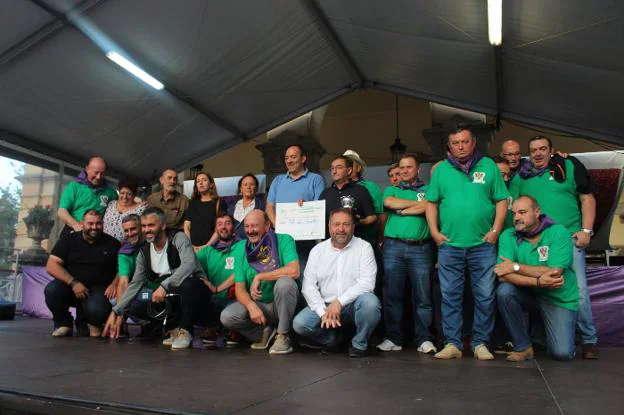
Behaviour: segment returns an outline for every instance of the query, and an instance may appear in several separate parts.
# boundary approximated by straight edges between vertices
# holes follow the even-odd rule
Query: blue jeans
[[[531,342],[524,311],[538,309],[543,319],[546,332],[546,340],[548,351],[556,360],[572,360],[575,355],[575,330],[577,318],[577,312],[550,303],[539,299],[534,289],[527,287],[518,287],[508,283],[501,283],[496,291],[498,308],[511,335],[515,351],[522,351],[531,346]]]
[[[379,322],[381,313],[381,305],[377,297],[372,293],[364,293],[358,297],[355,301],[343,307],[341,313],[340,319],[342,324],[355,324],[356,330],[356,334],[353,338],[351,343],[353,347],[362,350],[366,350],[368,346],[368,339]],[[325,346],[333,346],[337,341],[337,329],[326,329],[320,327],[321,320],[317,313],[313,311],[308,307],[306,307],[298,313],[294,319],[293,326],[294,331],[301,336],[311,339]]]
[[[403,345],[403,334],[401,328],[401,324],[404,308],[403,302],[406,279],[409,278],[412,291],[411,295],[413,308],[414,330],[415,339],[417,346],[431,339],[429,328],[433,318],[433,310],[431,296],[431,285],[433,269],[433,244],[417,245],[411,245],[395,239],[387,238],[384,243],[384,281],[385,303],[384,317],[385,321],[386,337],[395,344]]]
[[[497,256],[497,250],[496,245],[485,243],[471,248],[456,248],[443,243],[439,248],[438,261],[438,268],[442,297],[442,322],[444,335],[447,344],[452,344],[461,350],[463,349],[461,334],[463,322],[462,313],[462,300],[465,280],[464,271],[466,265],[470,273],[472,290],[474,301],[473,335],[472,344],[472,349],[481,344],[488,344],[493,330],[495,307],[495,277],[493,271]]]
[[[583,344],[596,344],[598,340],[592,314],[591,305],[586,275],[585,248],[579,248],[575,246],[573,253],[573,269],[576,275],[579,292],[579,307],[577,325],[577,329],[581,335]]]

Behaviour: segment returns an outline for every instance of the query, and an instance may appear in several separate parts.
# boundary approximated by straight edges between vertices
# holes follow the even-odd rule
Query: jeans
[[[355,324],[356,329],[356,333],[351,342],[352,346],[360,350],[366,350],[368,346],[368,340],[379,322],[381,315],[381,305],[379,299],[372,293],[365,293],[357,297],[355,301],[343,307],[341,311],[340,319],[342,324]],[[309,338],[325,346],[333,346],[337,341],[337,333],[339,329],[330,329],[320,328],[321,320],[317,313],[313,311],[307,306],[302,311],[298,313],[293,322],[293,328],[295,332],[301,336]]]
[[[290,331],[299,293],[296,281],[288,277],[284,277],[277,280],[273,289],[274,295],[274,301],[270,303],[255,302],[262,311],[270,326],[277,326],[277,333],[287,335]],[[237,331],[252,341],[260,341],[264,327],[256,324],[250,319],[248,310],[239,302],[234,302],[225,308],[221,314],[220,319],[224,327],[228,329]]]
[[[583,344],[596,344],[598,340],[592,314],[591,305],[586,275],[585,248],[579,248],[575,246],[573,253],[573,269],[576,275],[579,292],[579,309],[578,314],[577,329],[581,335]]]
[[[433,249],[432,244],[418,245],[411,245],[395,239],[387,238],[384,244],[384,265],[385,319],[386,337],[395,344],[403,345],[403,334],[401,328],[401,324],[404,308],[403,303],[406,278],[411,283],[415,342],[419,345],[431,339],[430,328],[433,317],[433,310],[431,296],[431,287],[433,267]]]
[[[464,270],[467,265],[470,275],[471,285],[474,301],[474,309],[472,349],[481,344],[488,345],[494,326],[495,300],[495,278],[493,269],[496,262],[497,252],[496,245],[484,243],[478,246],[469,248],[457,248],[443,244],[439,247],[438,262],[438,270],[442,296],[442,324],[446,343],[455,345],[458,349],[463,350],[463,343],[461,337],[463,321],[462,314],[462,301],[465,279]]]
[[[546,339],[548,351],[556,360],[572,360],[575,355],[575,330],[577,318],[577,312],[550,303],[539,299],[534,289],[527,287],[518,287],[508,283],[501,283],[496,292],[498,308],[511,336],[515,351],[522,351],[531,346],[531,342],[524,311],[538,309],[544,321],[546,333]]]
[[[69,327],[73,327],[73,320],[69,310],[70,307],[76,307],[77,311],[77,321],[82,320],[89,324],[96,326],[101,326],[105,323],[112,308],[110,303],[104,294],[106,287],[102,286],[98,286],[88,287],[89,291],[89,296],[81,300],[76,298],[71,287],[63,282],[55,279],[46,286],[44,292],[46,304],[52,313],[55,328],[62,326]]]

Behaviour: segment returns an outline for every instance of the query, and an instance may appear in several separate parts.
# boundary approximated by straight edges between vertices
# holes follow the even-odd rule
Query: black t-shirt
[[[353,183],[347,183],[342,189],[338,189],[334,184],[323,190],[318,200],[325,200],[326,204],[326,225],[329,225],[329,216],[332,211],[341,207],[341,198],[344,196],[352,196],[355,210],[360,219],[370,216],[375,215],[374,206],[373,201],[367,189],[363,186]],[[356,223],[355,235],[360,237],[360,226]],[[329,236],[328,231],[326,231],[326,236]]]
[[[51,254],[63,260],[63,267],[76,279],[88,287],[101,286],[106,286],[110,284],[116,276],[118,263],[117,258],[118,251],[120,247],[120,242],[115,238],[103,233],[93,244],[88,243],[83,237],[82,232],[74,232],[61,238],[54,247]]]
[[[203,202],[199,199],[192,199],[185,214],[184,221],[191,221],[191,243],[195,246],[201,246],[207,243],[213,235],[216,221],[216,201],[205,201]],[[227,205],[222,198],[219,203],[219,212],[227,212]]]

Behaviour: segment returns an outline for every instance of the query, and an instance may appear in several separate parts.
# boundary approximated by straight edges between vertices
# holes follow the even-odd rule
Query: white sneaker
[[[392,342],[392,341],[388,339],[384,339],[383,342],[376,347],[378,350],[386,352],[393,351],[400,351],[402,350],[402,346],[397,345]]]
[[[435,347],[431,341],[425,341],[418,347],[417,351],[425,354],[437,353],[437,348]]]
[[[162,343],[163,345],[168,347],[172,346],[172,345],[176,338],[178,334],[179,330],[178,328],[174,328],[165,335],[167,336],[163,339]]]
[[[184,349],[188,348],[192,346],[193,338],[190,332],[182,328],[178,328],[178,333],[171,346],[172,350]]]

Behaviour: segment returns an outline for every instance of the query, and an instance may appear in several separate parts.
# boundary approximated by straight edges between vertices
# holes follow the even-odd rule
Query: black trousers
[[[70,307],[76,307],[77,315],[85,322],[97,326],[102,326],[106,321],[111,310],[111,304],[104,294],[107,286],[99,286],[87,287],[89,290],[89,296],[81,300],[76,298],[70,286],[59,280],[55,279],[47,285],[44,291],[46,304],[52,313],[55,327],[65,326],[69,327],[73,327],[73,320],[69,310]]]
[[[219,314],[213,305],[210,300],[211,293],[202,281],[194,277],[187,277],[179,287],[171,287],[167,294],[176,294],[180,297],[172,297],[168,299],[172,306],[172,315],[167,318],[166,330],[178,327],[183,328],[192,333],[194,324],[210,327],[216,325],[219,320]],[[128,316],[134,319],[152,322],[160,321],[150,315],[149,309],[157,312],[164,308],[164,304],[156,304],[144,300],[134,299],[129,306]]]

